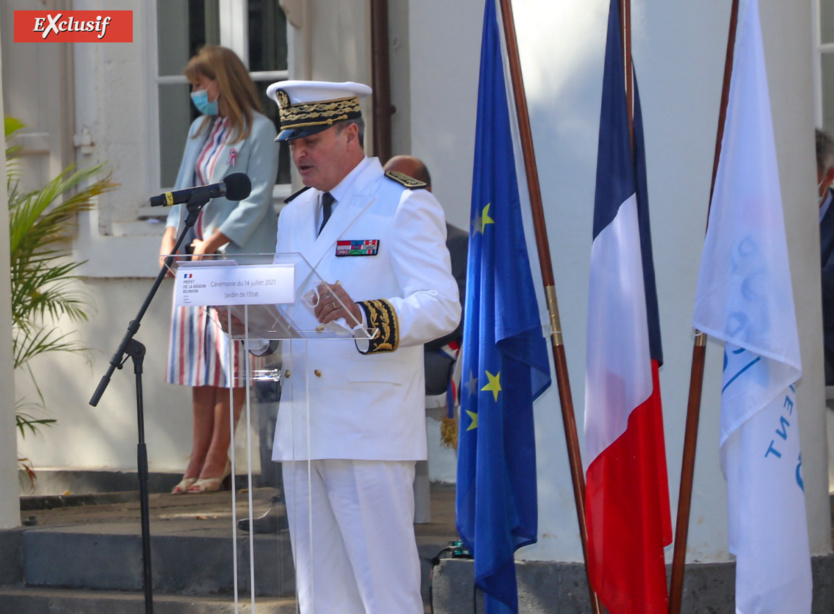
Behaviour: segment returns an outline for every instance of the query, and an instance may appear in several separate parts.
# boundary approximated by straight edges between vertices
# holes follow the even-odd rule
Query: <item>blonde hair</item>
[[[221,46],[205,45],[193,56],[184,69],[184,73],[191,83],[199,81],[200,77],[204,76],[217,82],[219,90],[218,107],[221,115],[227,118],[238,142],[248,137],[251,132],[254,111],[262,112],[261,104],[254,84],[241,60],[232,50]],[[211,118],[206,117],[197,134],[205,129]]]

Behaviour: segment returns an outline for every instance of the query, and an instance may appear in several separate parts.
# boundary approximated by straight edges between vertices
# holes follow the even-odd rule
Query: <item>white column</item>
[[[827,409],[825,403],[821,317],[818,201],[816,195],[815,152],[813,141],[814,119],[813,49],[808,40],[813,28],[810,3],[789,7],[783,3],[766,0],[760,0],[760,9],[779,167],[803,368],[803,376],[797,388],[804,480],[811,550],[813,554],[831,551],[828,458],[826,430]]]
[[[11,327],[11,300],[8,292],[0,292],[0,390],[4,391],[0,399],[0,419],[6,427],[0,429],[0,498],[0,529],[15,527],[19,525],[20,516],[19,503],[19,488],[17,474],[17,450],[16,429],[8,427],[14,423],[15,405]],[[8,288],[10,284],[9,237],[8,212],[6,182],[6,169],[5,164],[0,165],[0,287]],[[0,115],[3,114],[2,72],[2,53],[0,50]]]

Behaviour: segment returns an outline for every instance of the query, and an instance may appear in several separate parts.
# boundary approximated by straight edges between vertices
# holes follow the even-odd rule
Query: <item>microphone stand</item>
[[[111,360],[107,372],[102,378],[89,403],[96,407],[116,368],[121,369],[128,359],[132,357],[136,382],[136,397],[138,428],[137,460],[140,495],[140,512],[142,536],[143,582],[146,614],[153,614],[153,593],[151,561],[148,490],[148,459],[144,436],[143,393],[142,384],[143,362],[146,350],[145,346],[134,338],[140,326],[141,320],[148,308],[174,260],[173,255],[168,256],[135,319],[130,322],[126,333]],[[202,208],[211,199],[207,197],[193,196],[186,204],[188,212],[183,229],[171,253],[177,253],[188,231],[193,227]]]

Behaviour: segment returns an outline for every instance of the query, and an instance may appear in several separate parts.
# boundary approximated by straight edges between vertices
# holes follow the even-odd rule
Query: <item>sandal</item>
[[[171,491],[172,494],[182,494],[187,493],[189,489],[199,479],[195,478],[182,477],[182,479]]]
[[[199,478],[188,487],[188,492],[193,493],[214,492],[219,491],[221,487],[229,477],[231,472],[231,466],[228,459],[222,476],[211,478]]]

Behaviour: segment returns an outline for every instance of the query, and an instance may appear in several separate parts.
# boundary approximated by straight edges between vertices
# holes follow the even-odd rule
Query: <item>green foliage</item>
[[[58,351],[81,352],[86,350],[54,323],[65,315],[72,321],[86,320],[89,303],[78,286],[76,270],[85,263],[71,261],[70,231],[75,225],[78,213],[92,209],[96,197],[117,187],[109,174],[103,177],[103,164],[80,169],[70,166],[40,189],[27,192],[21,191],[19,185],[19,170],[14,156],[18,148],[9,145],[9,138],[24,126],[15,118],[5,117],[7,183],[9,216],[14,368],[26,370],[38,392],[40,404],[23,404],[22,400],[17,401],[16,425],[22,435],[37,432],[37,427],[54,423],[52,419],[38,419],[28,412],[31,407],[43,407],[43,397],[30,365],[32,359],[44,353]]]
[[[39,426],[48,426],[57,422],[55,419],[49,419],[37,418],[21,410],[18,403],[18,410],[16,414],[16,427],[24,438],[28,429],[32,434],[36,434]]]

